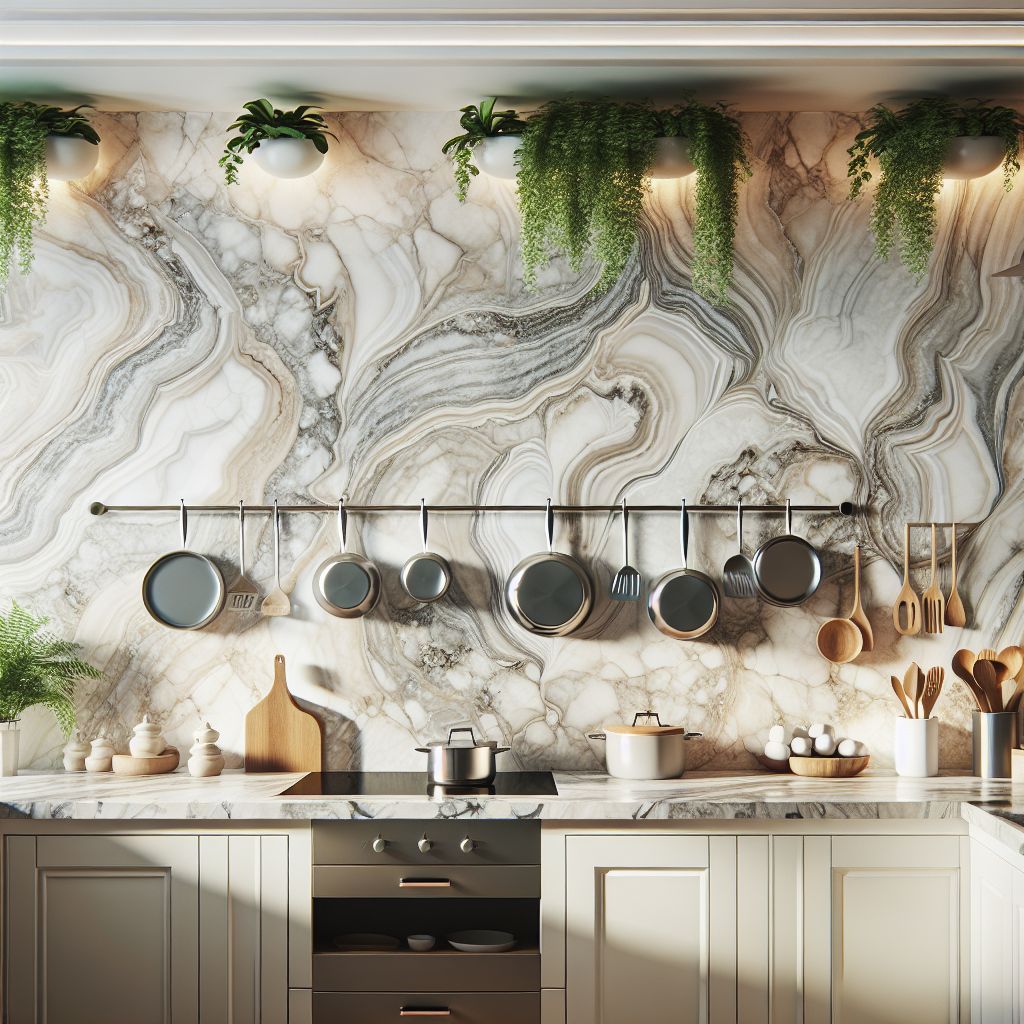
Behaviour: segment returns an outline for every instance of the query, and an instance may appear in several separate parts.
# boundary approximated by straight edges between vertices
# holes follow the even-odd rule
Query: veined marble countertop
[[[626,782],[598,773],[554,772],[558,795],[524,799],[495,796],[434,796],[314,797],[281,796],[302,774],[247,774],[233,770],[211,779],[194,779],[181,771],[157,777],[127,778],[109,774],[30,774],[0,780],[0,817],[42,819],[279,820],[383,818],[538,818],[546,820],[849,819],[962,818],[985,828],[1020,852],[1024,846],[1024,787],[966,776],[947,775],[929,779],[906,779],[887,772],[871,772],[849,780],[816,780],[764,772],[692,773],[681,779],[656,782]]]

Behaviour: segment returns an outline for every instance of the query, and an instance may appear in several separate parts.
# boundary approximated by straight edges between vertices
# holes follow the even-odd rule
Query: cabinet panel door
[[[707,837],[677,836],[569,836],[566,845],[567,988],[566,1013],[568,1024],[636,1024],[685,1024],[735,1018],[735,841],[730,839],[714,853]],[[709,1007],[709,994],[725,977],[732,986],[731,1005]],[[722,884],[721,911],[711,895]],[[724,862],[713,881],[714,861]]]
[[[833,838],[832,891],[832,970],[833,1024],[946,1024],[959,1020],[959,946],[960,940],[959,841],[954,837],[837,837]]]
[[[9,905],[8,934],[32,949],[31,969],[7,970],[10,1024],[77,1024],[99,1020],[107,1024],[195,1024],[198,1020],[198,840],[191,836],[45,836],[35,839],[35,862],[26,857],[12,859],[9,869],[9,891],[21,890],[21,898]]]

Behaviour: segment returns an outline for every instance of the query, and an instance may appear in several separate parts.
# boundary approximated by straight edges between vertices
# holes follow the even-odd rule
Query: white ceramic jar
[[[898,775],[908,777],[932,777],[938,774],[938,742],[939,722],[938,718],[918,719],[910,719],[900,717],[896,719],[894,745],[894,756],[895,768]]]
[[[662,725],[659,716],[653,712],[636,713],[632,725],[607,725],[604,732],[589,734],[591,739],[604,740],[606,744],[606,765],[609,774],[617,778],[633,780],[656,780],[682,777],[685,769],[685,742],[702,734],[689,733],[682,727]],[[648,724],[638,725],[640,719],[645,719]],[[653,718],[655,724],[649,724]]]

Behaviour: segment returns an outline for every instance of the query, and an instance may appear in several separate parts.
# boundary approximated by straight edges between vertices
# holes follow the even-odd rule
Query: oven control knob
[[[433,844],[431,840],[430,840],[425,833],[422,838],[417,842],[417,846],[420,852],[424,854],[428,853],[432,848]]]
[[[388,841],[383,838],[382,835],[378,834],[371,844],[373,851],[377,853],[381,853],[388,847]]]
[[[472,853],[476,848],[477,843],[468,836],[462,839],[459,845],[462,852],[466,854]]]

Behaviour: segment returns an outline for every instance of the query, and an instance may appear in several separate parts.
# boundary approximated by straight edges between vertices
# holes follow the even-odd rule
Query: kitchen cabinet
[[[286,1024],[288,1017],[289,939],[289,840],[287,835],[167,833],[7,835],[5,847],[5,995],[7,1024],[81,1024],[94,1021],[106,1024]]]

